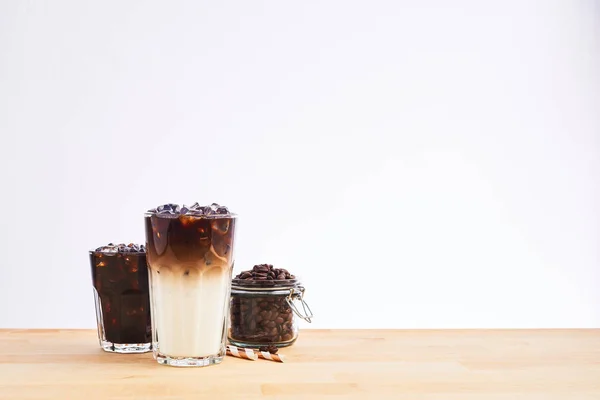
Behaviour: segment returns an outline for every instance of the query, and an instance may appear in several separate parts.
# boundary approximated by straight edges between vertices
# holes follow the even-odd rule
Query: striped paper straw
[[[285,358],[283,355],[279,354],[273,354],[268,352],[255,350],[257,356],[260,358],[273,361],[280,362],[284,363]]]
[[[227,345],[227,355],[233,356],[239,358],[251,360],[256,361],[258,357],[252,349],[247,349],[239,348],[235,346],[231,345]]]
[[[235,357],[247,359],[257,360],[257,358],[278,362],[285,363],[285,357],[281,354],[274,354],[264,351],[259,351],[258,349],[242,348],[237,347],[233,345],[227,345],[227,354]]]

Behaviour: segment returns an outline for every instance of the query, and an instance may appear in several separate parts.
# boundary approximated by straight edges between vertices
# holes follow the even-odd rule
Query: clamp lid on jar
[[[248,291],[274,295],[286,295],[286,301],[296,315],[310,323],[313,315],[308,305],[304,300],[305,289],[297,278],[285,269],[275,268],[269,264],[254,265],[252,270],[242,272],[235,277],[232,281],[232,294],[236,294],[243,293]],[[293,301],[298,299],[302,307],[302,312]]]
[[[305,288],[301,285],[299,280],[285,269],[281,268],[275,268],[270,264],[260,264],[254,266],[252,270],[242,272],[235,277],[232,281],[232,294],[238,293],[246,291],[267,292],[274,295],[279,295],[289,293],[286,298],[287,302],[296,315],[310,323],[313,316],[309,306],[304,300],[304,296]],[[294,303],[295,299],[299,300],[302,307],[302,313]]]
[[[229,339],[232,344],[243,347],[255,347],[266,346],[285,347],[294,343],[298,335],[298,328],[295,315],[311,323],[312,314],[308,306],[303,299],[305,291],[299,280],[285,269],[275,268],[268,264],[255,265],[252,270],[241,272],[232,280],[231,295],[231,321]]]

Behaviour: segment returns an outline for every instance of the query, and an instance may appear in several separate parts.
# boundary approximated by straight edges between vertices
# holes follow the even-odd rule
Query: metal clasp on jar
[[[293,311],[297,315],[301,318],[310,323],[313,316],[313,314],[310,308],[303,298],[305,290],[305,288],[299,285],[298,287],[290,289],[290,294],[286,297],[286,301]],[[297,306],[293,303],[296,298],[300,300],[301,306],[302,304],[303,313],[301,313]]]

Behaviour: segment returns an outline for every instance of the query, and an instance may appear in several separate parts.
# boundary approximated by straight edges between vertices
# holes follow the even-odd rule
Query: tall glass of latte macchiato
[[[226,353],[226,335],[227,331],[235,233],[237,216],[229,212],[227,208],[214,203],[209,206],[201,206],[196,203],[190,207],[167,204],[148,211],[145,215],[146,249],[149,272],[153,354],[158,363],[174,366],[204,366],[220,363]]]

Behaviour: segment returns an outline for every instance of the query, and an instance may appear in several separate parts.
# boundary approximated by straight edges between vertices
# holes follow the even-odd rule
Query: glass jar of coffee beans
[[[233,279],[231,292],[230,325],[228,339],[235,346],[256,348],[268,346],[283,347],[292,345],[298,337],[298,328],[296,316],[311,323],[312,313],[303,298],[305,290],[296,277],[284,269],[276,268],[269,264],[254,265],[252,270],[242,272]]]

